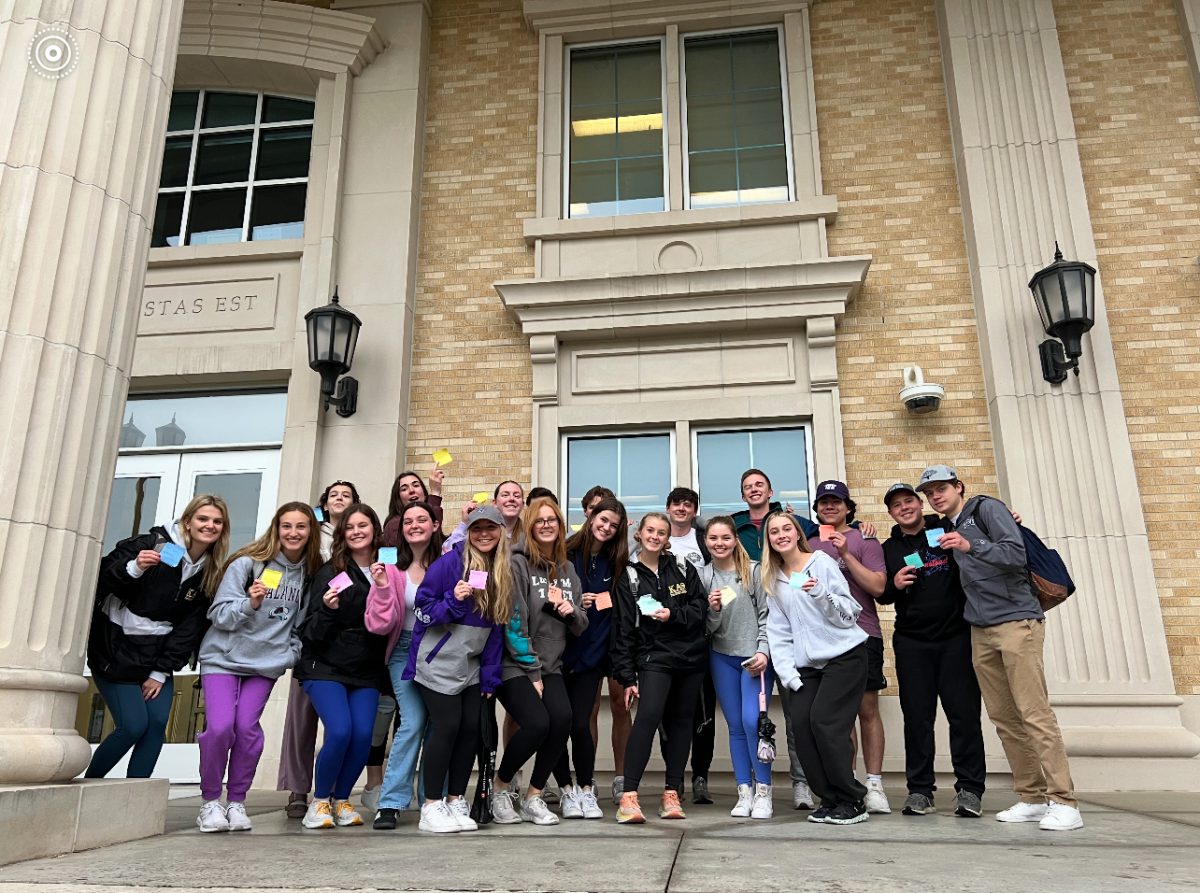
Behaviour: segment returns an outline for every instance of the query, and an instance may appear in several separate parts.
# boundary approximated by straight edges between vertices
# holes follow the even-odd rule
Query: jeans
[[[771,764],[758,761],[757,756],[760,677],[751,676],[740,663],[747,658],[726,655],[715,651],[710,651],[711,676],[716,690],[716,695],[729,730],[730,753],[737,785],[759,783],[771,785]],[[768,706],[774,682],[772,671],[769,665],[764,671]]]
[[[347,687],[341,683],[324,680],[305,680],[303,686],[324,727],[324,741],[316,760],[314,798],[324,799],[332,796],[339,800],[348,799],[354,784],[365,767],[370,746],[379,694],[378,689],[366,687]]]
[[[197,736],[200,762],[201,794],[206,801],[220,799],[223,781],[228,767],[228,799],[232,802],[243,802],[252,783],[264,747],[264,735],[259,721],[276,680],[259,676],[243,676],[213,673],[202,675],[201,679],[205,700],[206,730]]]
[[[115,721],[115,728],[96,750],[84,776],[90,778],[104,778],[128,751],[132,750],[127,769],[127,778],[149,778],[153,771],[164,742],[165,731],[173,700],[173,678],[168,678],[154,699],[145,701],[140,684],[114,682],[95,676],[94,681]]]
[[[393,736],[392,745],[382,784],[379,808],[407,809],[414,799],[414,779],[421,746],[427,731],[427,711],[414,680],[405,681],[401,677],[407,663],[412,639],[411,632],[403,631],[389,660],[388,667],[399,712],[399,724]]]

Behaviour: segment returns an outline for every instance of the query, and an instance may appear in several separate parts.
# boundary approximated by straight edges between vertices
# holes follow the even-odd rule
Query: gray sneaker
[[[977,818],[981,816],[982,812],[981,798],[973,792],[965,790],[961,790],[957,793],[956,800],[955,815],[962,817],[972,817]]]
[[[524,801],[520,808],[520,817],[522,821],[527,821],[541,826],[558,825],[559,817],[552,812],[540,796],[534,796]]]
[[[916,816],[930,814],[936,812],[935,807],[932,799],[925,795],[920,793],[909,793],[905,801],[902,811],[903,815]]]
[[[614,777],[611,787],[612,797],[615,806],[620,806],[621,798],[624,791],[624,778],[622,774]]]
[[[692,781],[692,802],[698,804],[711,804],[713,801],[709,793],[707,778],[703,776],[695,776]]]
[[[554,804],[561,802],[561,793],[559,788],[551,782],[543,789],[541,797],[548,804]]]
[[[522,820],[514,804],[515,800],[514,795],[506,789],[494,793],[492,808],[493,821],[498,824],[520,824]]]

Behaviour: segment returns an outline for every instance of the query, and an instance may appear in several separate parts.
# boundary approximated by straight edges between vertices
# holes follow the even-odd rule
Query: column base
[[[0,667],[0,785],[17,785],[68,782],[85,770],[91,758],[91,748],[74,727],[80,693],[88,688],[86,680],[78,674],[46,670]]]
[[[0,786],[0,815],[21,817],[21,821],[8,821],[0,841],[0,865],[31,859],[48,857],[110,845],[162,834],[165,829],[169,782],[164,779],[96,779],[63,784]]]

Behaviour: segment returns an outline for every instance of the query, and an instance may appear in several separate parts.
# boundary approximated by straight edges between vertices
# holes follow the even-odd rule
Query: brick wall
[[[1200,517],[1200,349],[1200,232],[1197,176],[1200,165],[1200,108],[1191,77],[1174,4],[1169,0],[1056,0],[1054,5],[1114,345],[1177,691],[1181,694],[1200,694],[1200,552],[1194,532]]]

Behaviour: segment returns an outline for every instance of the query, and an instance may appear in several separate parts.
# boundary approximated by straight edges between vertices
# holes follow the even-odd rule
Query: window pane
[[[190,130],[195,128],[196,111],[199,95],[197,91],[176,91],[172,95],[167,127],[167,131]]]
[[[304,229],[303,225],[307,184],[295,184],[293,185],[256,187],[253,194],[250,225],[250,237],[252,241],[279,239],[302,238]]]
[[[203,136],[199,140],[193,183],[199,185],[232,182],[245,182],[249,180],[252,131]]]
[[[737,143],[741,147],[774,146],[784,146],[784,127],[782,103],[782,94],[778,91],[762,91],[754,93],[741,95],[734,109]]]
[[[201,127],[208,128],[242,125],[250,125],[254,123],[257,105],[257,96],[253,94],[223,93],[208,92],[205,98],[205,105]]]
[[[212,494],[219,496],[226,502],[229,514],[230,539],[229,544],[231,553],[255,539],[262,478],[262,472],[244,472],[219,474],[199,474],[195,478],[193,495]]]
[[[152,446],[167,437],[188,446],[233,445],[276,443],[282,440],[287,393],[281,391],[260,393],[150,396],[131,396],[126,403],[125,416],[135,422],[138,430],[148,433],[142,446]]]
[[[152,233],[151,247],[178,247],[180,243],[180,235],[184,202],[185,197],[183,193],[171,193],[158,196],[155,218]]]
[[[599,161],[601,162],[572,163],[571,168],[570,193],[570,217],[602,216],[616,214],[616,163],[612,161]]]
[[[625,505],[629,518],[635,522],[648,511],[664,510],[666,496],[670,489],[671,466],[670,461],[671,439],[667,434],[619,437],[568,438],[567,470],[568,474],[567,496],[561,504],[568,510],[568,522],[573,527],[584,522],[580,501],[585,492],[597,483],[609,487]]]
[[[186,186],[188,169],[191,153],[192,136],[172,137],[166,140],[160,183],[160,187],[177,187]]]
[[[693,96],[706,94],[729,94],[733,89],[732,67],[730,56],[730,37],[726,36],[696,38],[685,40],[685,74],[687,82],[686,89],[689,104]]]
[[[572,119],[570,143],[571,158],[573,162],[580,162],[614,158],[617,154],[617,123],[613,107],[587,106],[574,110],[579,117]]]
[[[731,40],[732,68],[735,89],[742,91],[771,87],[780,88],[780,72],[778,38],[776,31],[734,36]]]
[[[783,147],[775,148],[746,150],[739,154],[739,176],[740,198],[741,202],[766,201],[786,201],[788,196],[787,183],[786,156]]]
[[[707,96],[702,96],[688,103],[688,144],[689,152],[732,148],[735,144],[735,133],[733,115],[733,108],[727,98]]]
[[[619,162],[619,173],[618,182],[620,209],[621,213],[636,213],[663,209],[662,157],[646,159],[632,159]]]
[[[604,105],[611,106],[616,102],[615,87],[616,56],[610,48],[594,48],[596,49],[574,50],[570,54],[571,105]]]
[[[240,188],[232,190],[204,191],[192,193],[189,216],[187,244],[219,244],[241,241],[246,197],[246,190]]]
[[[617,88],[617,100],[621,103],[646,99],[659,100],[661,96],[662,82],[662,74],[660,62],[660,48],[657,43],[643,46],[620,48],[616,70]]]
[[[308,120],[314,117],[314,103],[310,101],[280,97],[263,96],[263,104],[262,123],[271,123],[298,120]]]
[[[750,468],[762,469],[771,480],[774,491],[773,501],[791,504],[794,511],[805,518],[810,516],[808,460],[803,427],[745,431],[701,432],[697,436],[697,479],[701,502],[700,514],[705,517],[736,512],[745,508],[740,491],[741,473]]]
[[[261,131],[257,162],[256,180],[263,180],[306,177],[308,173],[312,132],[311,126],[299,128],[275,129]]]
[[[723,151],[697,154],[689,153],[690,162],[689,173],[691,189],[692,206],[696,208],[732,204],[737,202],[737,154],[733,151]]]
[[[146,532],[154,523],[161,482],[161,477],[122,477],[114,479],[105,530],[102,554],[108,554],[120,540]]]

